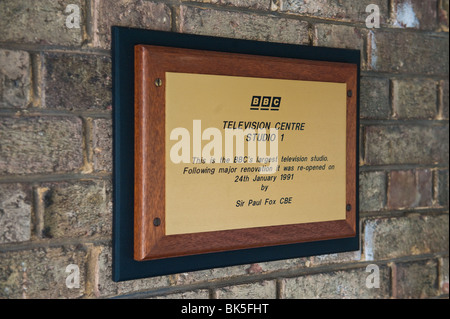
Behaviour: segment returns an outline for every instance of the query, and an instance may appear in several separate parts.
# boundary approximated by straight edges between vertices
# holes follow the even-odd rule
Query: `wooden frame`
[[[221,52],[213,52],[146,45],[137,45],[135,49],[135,204],[134,255],[136,260],[144,260],[249,248],[280,245],[311,241],[352,237],[356,235],[356,199],[355,195],[356,165],[356,94],[348,94],[347,98],[346,207],[335,208],[346,211],[346,219],[333,221],[218,231],[166,236],[165,231],[165,134],[165,72],[172,72],[297,80],[346,83],[348,92],[357,92],[357,66],[353,64],[260,56]],[[157,78],[161,81],[159,86],[154,84]],[[154,223],[155,218],[160,222]]]
[[[112,278],[115,282],[219,267],[350,251],[359,249],[358,179],[359,137],[359,95],[360,51],[353,50],[315,47],[192,35],[119,27],[112,27],[113,123],[113,231],[112,254]],[[135,134],[139,129],[139,125],[135,125],[135,93],[138,88],[135,84],[136,74],[142,78],[143,74],[135,73],[135,48],[141,45],[150,45],[170,49],[179,49],[202,50],[211,55],[223,53],[238,54],[252,59],[258,57],[265,59],[274,58],[281,61],[307,60],[317,67],[311,74],[322,73],[327,62],[350,65],[356,70],[356,77],[351,85],[353,94],[350,100],[354,109],[349,116],[352,123],[348,130],[354,136],[347,146],[353,151],[347,155],[350,164],[349,169],[348,183],[352,188],[348,190],[347,195],[351,210],[345,223],[329,223],[318,225],[315,230],[307,225],[300,226],[290,225],[283,229],[296,239],[266,241],[265,235],[272,236],[279,226],[265,227],[264,232],[259,234],[261,241],[257,244],[229,245],[224,237],[219,246],[202,248],[197,244],[189,244],[184,251],[176,251],[178,247],[177,236],[184,236],[185,241],[194,236],[175,235],[164,238],[163,232],[155,233],[159,243],[176,249],[167,254],[157,247],[141,247],[142,241],[151,232],[153,223],[151,215],[143,216],[149,207],[145,200],[149,196],[141,192],[142,197],[139,204],[134,197],[139,191],[139,186],[135,184],[135,159],[143,156],[135,151]],[[252,232],[240,231],[234,232],[236,241],[245,242],[254,239]],[[150,78],[140,89],[155,90],[154,82]],[[331,235],[318,240],[317,232],[322,231]],[[145,208],[135,215],[135,205]],[[163,190],[159,189],[154,195],[163,197]],[[146,130],[140,123],[141,133]],[[297,238],[299,232],[304,234],[301,238]],[[135,248],[136,244],[138,253],[135,259]],[[148,125],[160,125],[157,121]],[[135,233],[135,227],[143,231]],[[153,209],[146,212],[153,215]],[[135,223],[136,216],[141,223]],[[142,165],[150,165],[143,160]],[[161,89],[164,85],[164,76],[162,83]],[[152,256],[153,251],[158,253]]]

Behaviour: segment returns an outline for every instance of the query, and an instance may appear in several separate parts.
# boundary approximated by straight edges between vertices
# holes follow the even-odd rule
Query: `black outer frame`
[[[243,264],[341,252],[359,250],[360,244],[359,213],[359,168],[356,164],[356,236],[347,238],[229,251],[136,262],[133,257],[134,251],[134,105],[134,45],[143,44],[257,55],[325,61],[351,63],[357,65],[357,102],[356,163],[359,163],[359,101],[360,79],[360,51],[354,50],[306,46],[215,37],[118,27],[113,26],[112,31],[113,122],[113,226],[112,275],[115,282],[185,272]]]

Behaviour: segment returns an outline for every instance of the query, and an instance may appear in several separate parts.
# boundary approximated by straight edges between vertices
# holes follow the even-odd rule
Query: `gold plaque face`
[[[139,261],[207,253],[353,237],[356,233],[357,189],[357,64],[319,61],[142,45],[135,46],[134,172],[134,258]]]
[[[252,77],[166,72],[165,101],[165,191],[165,235],[171,235],[340,220],[346,219],[346,151],[347,87],[345,83],[260,78]],[[241,141],[244,151],[238,154],[238,145]],[[232,140],[232,153],[228,148]],[[238,136],[230,139],[231,133]]]

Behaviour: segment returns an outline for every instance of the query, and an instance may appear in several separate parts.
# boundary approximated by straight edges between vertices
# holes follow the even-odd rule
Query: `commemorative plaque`
[[[123,194],[125,184],[132,198],[116,193],[119,202],[116,206],[115,241],[116,255],[126,247],[126,255],[116,263],[132,265],[133,278],[242,263],[287,258],[357,249],[359,236],[358,223],[358,96],[359,52],[355,51],[260,43],[252,41],[221,39],[231,50],[215,48],[218,38],[212,38],[116,28],[116,39],[122,34],[142,35],[115,42],[127,44],[127,54],[133,57],[127,64],[134,72],[127,71],[127,79],[132,81],[133,94],[125,93],[125,99],[133,104],[132,110],[123,111],[124,96],[116,95],[116,114],[115,119],[116,137],[123,140],[118,147],[129,147],[132,163],[126,165],[133,174],[124,182],[116,176],[115,181]],[[133,242],[117,244],[119,228],[130,233],[125,236]],[[115,173],[123,176],[116,147]],[[132,213],[118,213],[118,208],[125,201]],[[116,76],[125,72],[121,67],[115,54]],[[126,133],[119,123],[126,117],[134,124],[124,125]],[[126,280],[127,275],[116,275],[116,280]]]

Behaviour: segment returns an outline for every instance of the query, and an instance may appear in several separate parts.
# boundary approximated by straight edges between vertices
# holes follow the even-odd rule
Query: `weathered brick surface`
[[[387,119],[391,117],[391,110],[389,96],[390,86],[388,78],[374,77],[361,77],[360,82],[360,117],[366,119]]]
[[[0,4],[0,244],[0,298],[101,298],[117,296],[151,296],[155,299],[193,298],[413,298],[444,297],[448,296],[448,117],[448,0],[354,0],[350,1],[324,0],[311,1],[295,0],[118,0],[57,0],[2,0]],[[359,180],[361,223],[361,250],[202,270],[116,283],[112,281],[111,217],[112,213],[112,185],[109,177],[112,171],[112,82],[110,50],[112,25],[274,42],[356,49],[361,51],[361,166]],[[367,29],[364,23],[370,13],[365,11],[367,4],[378,4],[381,11],[382,29]],[[65,8],[69,4],[79,5],[81,29],[67,29]],[[70,264],[79,265],[81,284],[79,289],[66,288],[66,267]],[[366,284],[370,274],[365,267],[370,262],[380,267],[380,288],[368,288]]]
[[[390,272],[388,267],[384,266],[379,266],[379,288],[371,288],[366,285],[366,281],[372,279],[370,278],[371,272],[366,272],[366,268],[360,268],[348,270],[340,270],[323,273],[283,279],[284,287],[282,293],[282,298],[289,299],[345,299],[390,298]]]
[[[38,1],[18,0],[5,0],[0,2],[0,31],[0,42],[33,43],[47,45],[57,45],[80,46],[83,40],[82,24],[84,23],[84,16],[85,12],[84,1],[78,0],[42,0]],[[68,4],[75,4],[80,10],[80,28],[68,28],[65,23],[70,13],[64,13]]]
[[[287,43],[301,44],[305,44],[309,43],[308,26],[307,22],[282,18],[277,18],[270,16],[263,16],[252,14],[230,11],[219,11],[186,6],[181,6],[180,13],[179,32],[224,37]]]
[[[367,30],[351,26],[340,25],[324,24],[315,24],[314,27],[314,34],[313,41],[314,45],[320,46],[340,48],[363,50],[364,48],[364,39],[366,36]]]
[[[359,178],[359,199],[360,211],[378,211],[383,209],[385,204],[386,198],[386,174],[383,172],[361,172]]]
[[[43,203],[43,236],[50,238],[83,238],[107,236],[111,235],[111,187],[110,182],[91,180],[89,181],[50,183],[46,183],[39,186],[42,190],[41,194]]]
[[[374,4],[378,5],[380,12],[380,22],[384,23],[388,14],[388,4],[386,0],[372,0],[350,1],[345,1],[339,2],[332,0],[302,1],[304,0],[280,0],[279,10],[283,12],[311,16],[335,20],[359,22],[364,23],[367,17],[370,13],[365,12],[366,8],[369,4]]]
[[[369,43],[368,62],[368,69],[376,71],[413,73],[430,74],[437,74],[446,75],[449,71],[449,38],[441,35],[429,35],[425,33],[419,33],[407,31],[401,32],[373,30],[369,32],[368,45]]]
[[[46,53],[44,56],[44,84],[45,108],[72,110],[107,110],[111,109],[112,80],[111,69],[111,61],[109,57],[93,55],[81,55],[54,53]]]
[[[116,1],[102,0],[93,0],[93,17],[94,21],[93,32],[93,46],[108,49],[111,47],[111,26],[120,26],[131,27],[155,30],[170,31],[172,22],[171,11],[167,4],[140,0],[135,1],[123,0]]]
[[[174,279],[175,279],[175,284],[180,285],[185,285],[204,282],[209,281],[216,281],[223,280],[227,278],[234,278],[238,276],[243,276],[249,274],[250,265],[239,265],[227,267],[215,268],[204,270],[189,272],[177,274]],[[289,264],[291,260],[284,262]]]
[[[365,129],[365,160],[369,165],[398,164],[421,164],[448,163],[449,139],[448,125],[442,126],[388,125],[386,126],[367,126]]]
[[[365,45],[365,39],[367,36],[367,30],[351,26],[324,24],[318,24],[314,26],[313,44],[317,46],[361,50],[361,65],[363,69],[365,69],[366,59],[364,47]]]
[[[29,104],[31,97],[31,76],[30,57],[28,53],[24,51],[13,51],[0,49],[0,107],[25,107]]]
[[[440,30],[448,32],[449,30],[449,11],[450,13],[449,6],[449,0],[440,0],[439,3],[438,17]]]
[[[149,298],[150,299],[209,299],[209,291],[205,289],[200,289],[198,290],[188,291],[179,293],[175,293]]]
[[[392,218],[379,218],[366,220],[363,224],[363,249],[365,260],[380,260],[405,256],[448,251],[449,247],[448,215],[445,214],[436,216],[415,216]]]
[[[437,172],[438,194],[437,196],[438,204],[445,207],[449,207],[449,172],[448,168],[443,170],[438,170]]]
[[[238,285],[221,288],[216,291],[217,295],[217,298],[222,299],[276,299],[276,283],[273,279],[268,281],[265,281],[247,284]]]
[[[94,280],[94,285],[92,294],[96,297],[100,297],[113,296],[132,293],[136,291],[151,290],[155,290],[164,287],[166,287],[174,283],[174,276],[162,276],[143,279],[116,282],[112,281],[112,250],[110,246],[96,246],[91,249],[95,257],[93,263],[95,271],[93,275]]]
[[[271,0],[193,0],[193,1],[201,3],[208,3],[226,6],[230,6],[240,8],[247,8],[259,10],[269,10],[271,5]]]
[[[439,261],[439,283],[440,293],[443,294],[449,294],[449,257],[444,257],[446,258],[440,258]]]
[[[394,268],[393,280],[395,281],[393,287],[394,287],[393,292],[395,298],[408,299],[428,298],[437,296],[439,294],[438,285],[438,273],[437,262],[434,260],[427,260],[425,261],[418,261],[403,263],[398,263]]]
[[[387,207],[390,209],[412,208],[421,207],[427,207],[432,206],[433,202],[432,194],[433,182],[433,173],[429,170],[410,170],[406,171],[393,171],[389,172],[389,183],[387,197]]]
[[[392,4],[393,10],[392,24],[397,27],[408,28],[413,28],[429,30],[437,29],[437,18],[438,0],[429,0],[425,1],[421,0],[393,0]]]
[[[439,101],[440,99],[440,112],[443,119],[449,119],[449,81],[447,80],[442,80],[444,81],[440,81],[439,88],[440,96]]]
[[[0,117],[0,140],[2,141],[0,145],[0,175],[7,174],[31,174],[44,173],[71,172],[79,170],[83,163],[82,128],[82,124],[80,119],[76,117],[69,117],[43,116],[41,117]]]
[[[0,244],[5,243],[23,242],[30,239],[31,225],[31,191],[28,185],[13,183],[11,184],[0,184]]]
[[[0,298],[10,298],[14,299],[21,298],[42,299],[65,298],[78,298],[84,295],[86,285],[85,278],[86,261],[87,251],[83,246],[63,246],[65,247],[45,248],[38,248],[30,250],[0,253]],[[77,265],[80,272],[80,288],[73,288],[71,289],[66,286],[66,278],[70,275],[70,271],[66,273],[66,267],[71,264]]]
[[[437,100],[437,82],[431,79],[409,79],[403,80],[394,80],[392,84],[393,88],[393,102],[394,116],[398,118],[413,119],[432,119],[436,117],[438,109],[436,102]]]
[[[94,119],[93,122],[93,141],[94,163],[94,169],[98,171],[105,171],[112,172],[112,121],[105,119]]]

